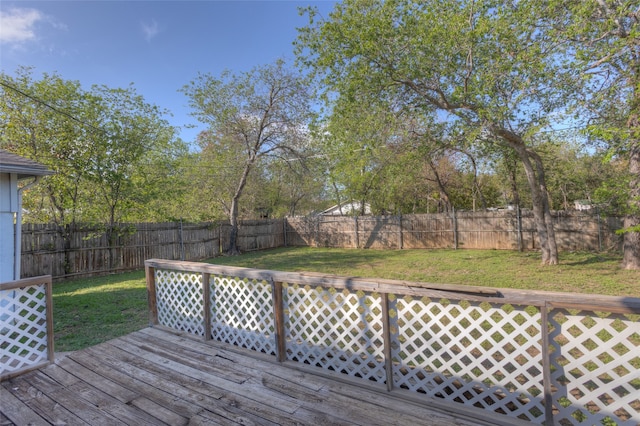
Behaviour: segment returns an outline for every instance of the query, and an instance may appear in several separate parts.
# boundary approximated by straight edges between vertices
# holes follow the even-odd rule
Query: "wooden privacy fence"
[[[62,228],[52,224],[25,224],[22,228],[22,254],[21,263],[22,275],[26,277],[44,274],[50,274],[55,278],[89,276],[140,269],[144,268],[144,260],[154,257],[187,260],[200,260],[219,256],[228,243],[230,230],[229,225],[212,223],[189,224],[188,223],[165,223],[117,224],[111,231],[100,226],[78,226],[74,228]],[[283,220],[270,221],[244,221],[240,229],[239,244],[245,251],[279,247],[283,246]]]
[[[538,248],[532,215],[528,213],[520,215],[514,211],[470,212],[392,216],[331,217],[323,216],[269,220],[241,221],[239,229],[238,245],[243,252],[289,246],[388,249],[426,249],[449,248],[531,250]],[[74,229],[62,228],[52,225],[24,225],[22,233],[22,272],[24,277],[49,274],[56,278],[96,275],[144,268],[144,260],[150,258],[162,258],[176,260],[199,260],[217,257],[229,245],[230,225],[210,223],[192,224],[179,223],[118,224],[113,228],[79,226]],[[558,246],[560,250],[600,251],[621,249],[621,237],[614,232],[623,226],[619,217],[602,218],[598,215],[560,213],[554,215]]]
[[[480,249],[532,250],[539,248],[532,212],[498,211],[494,212],[458,212],[434,214],[387,216],[360,216],[356,217],[338,216],[320,216],[305,218],[290,218],[286,220],[286,241],[288,245],[297,246],[348,248],[397,249],[463,248]],[[586,251],[621,250],[621,237],[614,232],[622,227],[622,219],[617,217],[603,217],[583,212],[555,212],[553,215],[558,248],[567,251],[577,250]]]
[[[640,421],[640,299],[527,291],[382,280],[347,278],[317,274],[282,272],[153,259],[145,262],[151,324],[219,341],[290,366],[377,389],[421,403],[440,404],[472,416],[490,416],[510,425],[519,421],[550,425],[615,424],[638,425]]]
[[[50,224],[25,224],[22,228],[22,251],[21,266],[23,277],[39,274],[50,274],[55,278],[89,276],[138,269],[142,268],[145,259],[158,256],[170,259],[202,259],[216,256],[219,252],[219,228],[211,224],[194,224],[168,223],[144,224],[117,224],[111,230],[98,226],[78,226],[74,228],[63,228]]]
[[[54,348],[52,290],[52,281],[51,276],[42,276],[15,281],[0,283],[0,381],[40,367],[54,360]]]

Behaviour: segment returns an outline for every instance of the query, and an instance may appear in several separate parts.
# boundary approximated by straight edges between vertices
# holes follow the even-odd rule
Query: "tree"
[[[86,140],[92,129],[80,126],[78,122],[86,118],[86,111],[83,107],[86,96],[79,83],[65,80],[56,74],[44,74],[41,80],[33,80],[32,69],[24,67],[16,70],[16,78],[2,73],[0,87],[3,101],[0,105],[0,147],[47,165],[55,174],[49,177],[25,198],[25,205],[33,208],[33,216],[42,221],[52,221],[62,228],[76,223],[79,219],[83,196],[86,192],[83,182],[83,174],[90,157],[90,143]],[[44,199],[37,203],[35,194],[39,194]],[[35,208],[38,204],[41,208]]]
[[[209,218],[214,219],[230,218],[232,209],[231,203],[237,190],[238,182],[242,179],[245,172],[245,164],[242,160],[245,154],[243,144],[238,142],[238,140],[223,134],[216,134],[211,131],[204,131],[199,134],[197,139],[200,149],[199,158],[195,168],[200,176],[194,182],[195,196],[208,212]],[[251,192],[251,182],[256,180],[258,162],[256,162],[246,179],[246,187],[242,189],[246,196],[246,191]],[[236,214],[240,217],[242,209],[238,202]]]
[[[333,192],[334,201],[339,205],[345,202],[358,202],[362,210],[357,214],[364,214],[365,204],[370,204],[375,212],[381,212],[387,208],[384,204],[383,181],[388,168],[396,160],[390,148],[396,133],[397,121],[394,113],[387,110],[386,105],[376,102],[368,102],[367,108],[353,107],[358,102],[342,102],[338,100],[333,107],[333,112],[323,124],[324,133],[322,139],[326,161]]]
[[[233,193],[229,201],[229,219],[231,226],[230,246],[227,251],[232,255],[240,252],[237,244],[239,203],[251,174],[260,159],[267,156],[281,156],[287,157],[297,156],[307,141],[307,126],[311,119],[310,96],[306,84],[300,76],[286,68],[284,61],[279,60],[274,64],[255,68],[248,72],[236,75],[226,71],[218,78],[208,74],[201,74],[193,81],[182,89],[189,99],[195,118],[210,126],[210,133],[229,149],[239,154],[233,161],[232,167],[239,167],[241,172],[235,183]]]
[[[540,145],[541,154],[549,166],[547,171],[550,195],[553,208],[559,210],[569,210],[574,208],[574,200],[586,200],[595,204],[595,194],[597,189],[611,180],[619,180],[622,176],[615,173],[613,165],[605,159],[605,155],[600,151],[589,153],[582,149],[576,143],[552,139]],[[621,213],[617,210],[616,214]]]
[[[536,21],[520,1],[487,1],[347,0],[337,5],[327,20],[319,20],[313,9],[309,10],[310,24],[301,30],[297,43],[297,54],[300,62],[314,72],[325,86],[328,94],[327,99],[334,97],[349,99],[358,94],[361,100],[366,92],[370,99],[387,99],[430,117],[431,121],[457,127],[465,126],[470,141],[485,144],[497,144],[507,147],[515,153],[524,168],[531,194],[533,210],[544,264],[554,264],[559,261],[546,188],[542,159],[536,152],[532,137],[541,128],[549,125],[551,114],[561,106],[562,92],[547,85],[561,63],[558,59],[563,47],[539,30]]]
[[[109,240],[113,242],[115,222],[123,220],[144,220],[149,217],[142,211],[153,200],[159,198],[170,185],[162,185],[162,176],[170,176],[172,158],[185,151],[185,145],[174,137],[174,129],[161,118],[162,111],[147,103],[132,89],[112,89],[104,87],[94,87],[89,91],[82,89],[79,82],[65,80],[56,74],[44,74],[41,80],[33,80],[31,68],[17,69],[16,78],[2,74],[1,84],[3,101],[0,105],[0,146],[10,151],[41,162],[56,172],[26,196],[24,206],[31,209],[30,220],[45,222],[52,221],[57,225],[66,248],[70,247],[72,231],[81,222],[104,224]],[[164,191],[155,191],[160,186]]]
[[[636,1],[616,0],[551,0],[542,4],[541,10],[558,38],[571,43],[574,60],[572,70],[581,86],[576,98],[580,113],[588,118],[588,131],[591,136],[606,142],[610,150],[610,158],[620,156],[628,159],[628,192],[624,224],[624,241],[623,268],[640,270],[640,30],[640,6]]]
[[[90,196],[91,208],[87,208],[87,217],[93,222],[105,225],[105,232],[109,246],[114,247],[120,237],[129,230],[118,227],[117,223],[142,217],[136,212],[157,195],[156,188],[169,188],[162,185],[164,179],[158,179],[161,175],[156,168],[162,164],[160,158],[170,159],[183,151],[184,145],[175,138],[175,130],[162,117],[162,111],[154,105],[147,103],[142,96],[138,95],[133,87],[115,89],[104,86],[94,86],[91,91],[90,106],[93,127],[98,130],[92,132],[89,141],[91,148],[90,160],[84,169],[84,175],[93,189]],[[110,253],[109,266],[113,268],[115,259],[113,249]],[[163,170],[167,175],[169,170]]]
[[[160,197],[169,188],[161,183],[168,181],[161,176],[168,176],[172,168],[159,170],[161,165],[166,167],[176,158],[184,154],[186,147],[182,141],[176,139],[175,129],[162,117],[164,111],[153,105],[146,102],[142,96],[138,95],[133,87],[115,89],[103,86],[93,86],[91,93],[92,97],[91,108],[93,112],[93,127],[99,130],[92,132],[89,141],[91,148],[90,161],[84,167],[85,178],[93,185],[91,217],[91,221],[107,224],[108,229],[112,229],[115,223],[139,217],[137,211],[154,198]]]
[[[82,199],[89,191],[84,180],[84,166],[89,160],[90,145],[85,141],[90,130],[78,125],[78,121],[85,118],[84,101],[86,95],[78,82],[64,80],[56,74],[45,74],[40,81],[33,80],[31,68],[24,67],[17,69],[15,78],[2,73],[0,90],[3,100],[0,104],[0,147],[9,151],[37,161],[45,165],[56,173],[45,178],[42,184],[37,186],[26,194],[23,205],[31,213],[24,218],[32,221],[53,222],[57,227],[65,248],[70,248],[72,231],[80,219],[83,205]],[[65,259],[65,270],[69,269],[69,259]]]
[[[20,68],[13,77],[3,74],[1,87],[4,101],[0,105],[0,121],[1,147],[43,163],[57,173],[49,177],[24,201],[34,206],[39,203],[43,208],[32,211],[36,220],[53,221],[62,227],[80,222],[87,222],[112,224],[116,221],[142,219],[147,215],[140,213],[150,201],[160,198],[168,189],[158,180],[171,175],[173,161],[186,152],[186,145],[175,137],[175,130],[161,116],[166,112],[144,101],[132,86],[126,89],[117,89],[95,86],[88,91],[82,89],[79,82],[65,80],[56,74],[44,74],[41,80],[33,80],[31,68]],[[32,195],[39,192],[44,201],[37,202]]]
[[[304,162],[296,158],[286,159],[276,159],[265,165],[265,180],[266,191],[262,191],[266,196],[265,205],[270,216],[281,217],[287,216],[291,217],[311,213],[317,205],[323,202],[322,198],[325,192],[324,165],[321,155],[313,152],[304,152]]]

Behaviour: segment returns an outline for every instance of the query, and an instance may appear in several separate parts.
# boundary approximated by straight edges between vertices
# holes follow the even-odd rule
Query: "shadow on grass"
[[[61,282],[54,285],[53,296],[53,310],[55,345],[55,351],[71,351],[94,345],[138,330],[148,325],[148,310],[145,280],[143,270],[138,272]]]
[[[236,266],[279,271],[304,272],[320,272],[339,275],[349,274],[348,272],[361,266],[375,264],[379,262],[392,262],[397,259],[406,258],[408,251],[397,250],[330,249],[324,248],[306,248],[292,247],[246,253],[239,256],[221,257],[206,260],[207,263],[221,265]]]
[[[572,266],[576,267],[588,265],[605,264],[620,262],[621,260],[620,256],[610,254],[602,253],[581,253],[579,259],[575,260],[568,259],[563,261],[561,253],[561,264],[568,266]]]

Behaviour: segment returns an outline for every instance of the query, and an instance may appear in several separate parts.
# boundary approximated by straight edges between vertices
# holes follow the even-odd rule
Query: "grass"
[[[621,256],[603,253],[561,253],[561,264],[553,267],[541,267],[539,253],[525,253],[491,250],[406,250],[384,251],[306,248],[284,248],[250,253],[235,257],[221,257],[210,260],[209,263],[286,271],[308,271],[339,275],[381,278],[441,283],[610,295],[637,297],[640,293],[640,272],[620,270]],[[54,327],[57,351],[78,350],[140,329],[148,325],[148,319],[144,271],[102,277],[68,281],[54,284]]]
[[[54,284],[53,289],[55,350],[58,352],[71,351],[91,346],[140,329],[148,325],[148,307],[144,271],[135,272],[94,278],[73,280]]]
[[[640,272],[620,270],[621,256],[601,253],[561,253],[561,264],[553,267],[541,266],[539,253],[523,253],[493,250],[397,250],[387,251],[307,248],[285,248],[250,253],[235,257],[223,257],[212,259],[210,263],[266,269],[292,271],[309,271],[340,275],[452,284],[472,285],[494,287],[626,296],[640,296]]]

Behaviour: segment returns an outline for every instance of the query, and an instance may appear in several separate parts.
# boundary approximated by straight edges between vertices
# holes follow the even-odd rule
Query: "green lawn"
[[[284,248],[245,254],[235,257],[221,257],[210,260],[210,263],[287,271],[312,271],[347,276],[373,277],[427,282],[497,287],[640,297],[640,273],[636,271],[624,271],[619,268],[621,256],[599,253],[561,253],[561,264],[553,267],[541,267],[539,253],[524,253],[490,250],[406,250],[384,251],[304,248]],[[54,284],[54,326],[56,338],[56,351],[76,350],[146,327],[148,320],[144,273],[142,271],[103,277],[68,281]]]
[[[55,351],[71,351],[94,345],[110,339],[136,331],[148,325],[148,313],[146,287],[144,271],[134,272],[87,279],[72,280],[53,284]]]
[[[510,251],[486,250],[394,250],[390,251],[302,248],[286,248],[250,253],[235,257],[223,257],[212,259],[209,263],[288,271],[312,271],[338,275],[394,279],[435,283],[460,284],[495,287],[628,296],[640,296],[640,273],[636,271],[625,271],[620,269],[621,256],[601,253],[561,253],[561,264],[553,267],[540,266],[540,253],[521,253]]]

